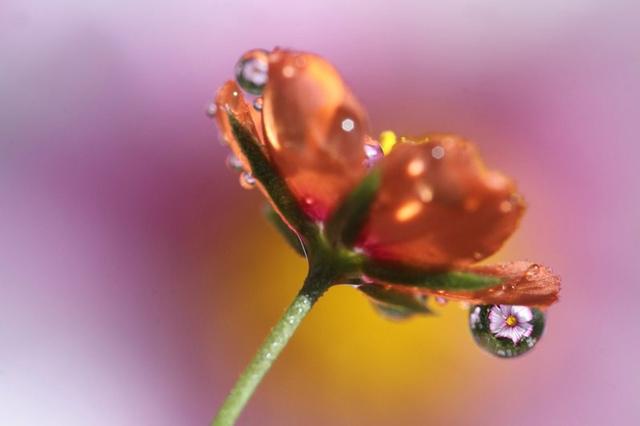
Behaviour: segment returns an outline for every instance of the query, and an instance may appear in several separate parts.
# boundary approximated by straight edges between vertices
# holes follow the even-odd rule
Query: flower
[[[498,337],[511,339],[515,345],[524,338],[529,337],[533,330],[533,324],[531,323],[533,316],[531,309],[525,306],[499,305],[495,305],[490,309],[489,316],[489,327],[491,332]]]
[[[516,229],[525,210],[525,202],[510,177],[486,167],[473,143],[457,135],[433,133],[418,137],[397,137],[391,132],[383,132],[379,143],[370,136],[366,113],[333,66],[315,54],[277,49],[271,52],[256,49],[243,55],[236,68],[238,83],[231,81],[224,84],[216,96],[216,121],[245,174],[253,176],[276,212],[273,216],[290,241],[301,241],[312,269],[324,269],[315,264],[326,262],[340,272],[330,278],[336,282],[347,282],[370,290],[379,287],[385,291],[366,291],[367,295],[381,302],[415,307],[418,296],[431,295],[481,304],[500,304],[548,306],[557,300],[560,280],[547,267],[529,262],[512,262],[495,265],[474,265],[497,251]],[[518,327],[508,329],[509,337],[526,334],[526,322],[518,318]],[[263,95],[255,108],[242,94],[242,89],[251,94]]]

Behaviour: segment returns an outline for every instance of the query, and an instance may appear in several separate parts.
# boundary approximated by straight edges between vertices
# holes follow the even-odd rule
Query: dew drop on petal
[[[238,61],[235,67],[235,75],[238,85],[247,92],[256,95],[261,95],[268,80],[268,52],[261,49],[254,49],[244,54]]]
[[[259,97],[255,99],[253,103],[253,106],[256,111],[262,111],[263,107],[263,98],[261,97]]]
[[[448,301],[446,298],[440,296],[436,296],[434,299],[437,304],[443,306],[447,305]]]
[[[341,127],[345,132],[349,132],[353,131],[355,127],[355,123],[353,119],[349,118],[345,118],[341,123]]]
[[[541,337],[545,326],[545,315],[539,309],[531,307],[503,305],[474,305],[469,308],[469,328],[476,343],[483,349],[493,355],[502,358],[511,358],[520,356],[528,352],[537,344]],[[531,321],[520,321],[518,313],[524,310],[530,312]]]
[[[499,205],[499,210],[503,213],[510,213],[513,208],[513,206],[510,200],[504,200],[506,201],[502,201]]]
[[[433,158],[438,160],[443,158],[445,154],[445,148],[439,145],[432,148],[431,153]]]
[[[375,311],[382,316],[389,320],[400,321],[408,319],[414,316],[415,312],[407,308],[402,306],[389,304],[371,300],[371,303]]]
[[[254,176],[250,173],[245,171],[246,172],[242,172],[239,179],[241,187],[245,189],[251,189],[255,188],[257,182]]]
[[[225,162],[227,167],[232,171],[239,172],[243,170],[243,165],[239,158],[234,154],[230,153],[227,157]]]
[[[205,111],[206,115],[210,118],[215,118],[215,116],[217,112],[217,105],[214,103],[216,102],[210,102]]]
[[[536,264],[532,264],[527,270],[525,274],[525,278],[528,280],[533,280],[536,276],[540,271],[540,266]]]
[[[370,140],[372,141],[368,141],[364,144],[365,160],[365,165],[370,168],[374,166],[384,156],[382,148],[376,141]]]

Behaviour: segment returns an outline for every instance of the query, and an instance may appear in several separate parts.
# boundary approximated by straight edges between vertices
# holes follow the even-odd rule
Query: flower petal
[[[522,199],[515,193],[516,188],[513,182],[502,174],[486,169],[475,147],[469,142],[457,136],[437,134],[426,137],[417,142],[408,141],[398,144],[380,164],[382,171],[382,183],[377,197],[372,207],[368,224],[361,235],[360,246],[370,257],[387,260],[399,260],[405,263],[428,268],[446,268],[474,263],[494,253],[514,231],[524,210]]]
[[[474,291],[466,291],[454,292],[448,291],[436,293],[439,295],[451,299],[465,301],[476,304],[482,304],[486,305],[497,304],[548,307],[557,301],[560,288],[560,280],[558,276],[553,274],[549,268],[538,264],[522,261],[503,263],[504,264],[476,266],[465,269],[466,271],[478,274],[497,277],[502,280],[502,284],[495,287]],[[518,306],[513,306],[511,310],[517,317],[519,322],[526,321],[528,317],[522,312],[517,310]]]
[[[325,220],[337,204],[356,184],[366,172],[364,146],[367,129],[367,120],[364,111],[352,95],[333,66],[314,54],[277,50],[269,55],[269,79],[264,92],[263,108],[264,130],[270,157],[307,214],[317,220]]]
[[[512,306],[511,312],[517,319],[519,323],[525,323],[531,321],[533,317],[533,314],[530,308],[526,306],[522,306],[518,305],[519,306]]]
[[[218,91],[215,98],[216,110],[216,122],[225,140],[229,145],[233,153],[240,161],[244,170],[251,173],[251,169],[247,160],[234,137],[233,132],[228,116],[228,112],[233,113],[240,123],[249,130],[257,141],[263,144],[262,127],[262,117],[245,100],[239,87],[234,81],[227,81]]]

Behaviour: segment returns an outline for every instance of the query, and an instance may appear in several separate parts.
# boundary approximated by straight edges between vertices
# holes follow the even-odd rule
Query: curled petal
[[[336,205],[356,184],[365,173],[364,143],[367,130],[366,115],[331,64],[313,54],[276,50],[269,56],[269,76],[263,98],[263,116],[267,147],[270,157],[307,214],[315,220],[325,220]]]
[[[246,158],[235,139],[230,121],[228,115],[230,111],[236,118],[252,135],[261,145],[263,144],[262,127],[262,119],[260,114],[246,102],[238,85],[233,81],[227,81],[218,91],[215,98],[216,110],[216,122],[225,140],[229,145],[233,153],[240,161],[244,170],[251,173],[251,169]]]
[[[548,268],[542,265],[524,261],[518,261],[500,264],[469,267],[466,271],[485,276],[492,276],[502,279],[501,284],[497,286],[475,291],[442,291],[434,293],[446,298],[470,302],[474,304],[491,305],[517,305],[547,307],[557,301],[560,288],[560,279]],[[518,311],[512,312],[522,321],[530,320],[529,317]]]
[[[506,176],[486,168],[473,144],[457,136],[437,134],[426,137],[416,142],[404,138],[380,164],[382,172],[382,183],[358,245],[371,257],[376,259],[397,261],[425,268],[447,268],[474,263],[494,253],[514,231],[525,208],[523,200],[516,193],[515,184]]]

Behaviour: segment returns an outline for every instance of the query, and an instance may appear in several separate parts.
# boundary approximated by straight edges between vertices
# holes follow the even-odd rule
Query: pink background
[[[516,178],[530,206],[521,229],[495,259],[530,259],[547,263],[563,277],[562,301],[549,312],[547,333],[532,354],[516,360],[496,360],[475,347],[467,329],[466,313],[454,304],[441,310],[440,317],[393,324],[377,316],[364,298],[349,288],[334,288],[321,300],[259,389],[239,425],[455,425],[516,423],[520,425],[640,425],[639,325],[637,312],[640,235],[639,127],[640,113],[640,7],[635,1],[545,0],[533,2],[491,1],[187,1],[168,4],[153,1],[5,0],[0,7],[0,425],[206,425],[241,369],[299,287],[305,267],[261,218],[259,193],[240,190],[236,177],[223,166],[227,151],[216,142],[216,130],[202,112],[218,86],[231,75],[236,58],[248,48],[279,45],[317,52],[334,62],[368,110],[376,132],[389,128],[405,134],[451,130],[476,139],[488,162]]]

